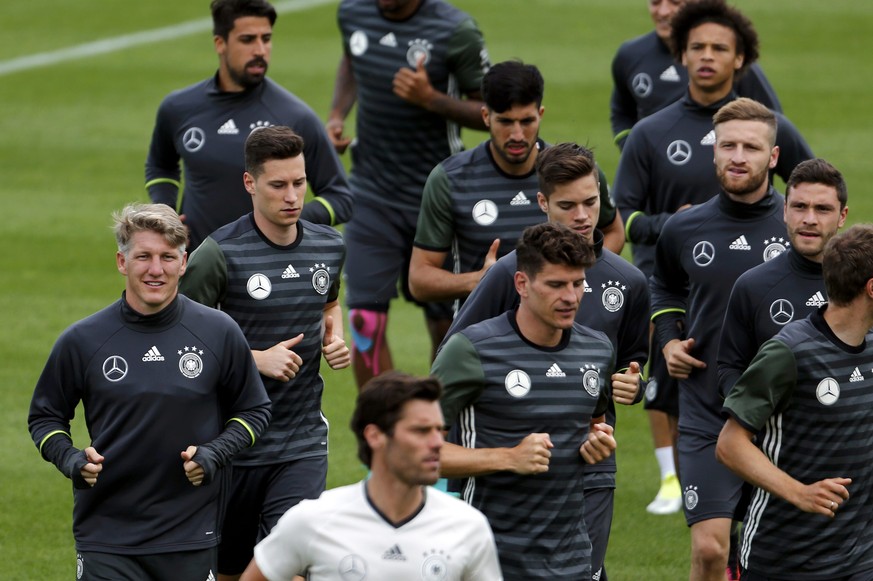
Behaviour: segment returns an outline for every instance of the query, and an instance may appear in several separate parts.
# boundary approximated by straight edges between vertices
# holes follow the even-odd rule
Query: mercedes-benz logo
[[[349,49],[353,56],[360,56],[366,52],[368,47],[368,40],[365,32],[358,30],[351,34],[349,41]]]
[[[361,581],[367,577],[367,566],[365,561],[359,556],[355,554],[351,554],[342,558],[338,567],[338,572],[343,581]]]
[[[270,295],[272,287],[271,283],[265,275],[260,273],[255,273],[248,279],[246,287],[249,295],[256,300],[262,300],[266,298]]]
[[[498,209],[495,203],[487,199],[483,199],[475,204],[472,210],[472,216],[475,222],[480,225],[485,226],[493,224],[496,220],[498,216]]]
[[[107,358],[103,363],[102,370],[106,379],[112,382],[117,382],[124,378],[128,371],[128,364],[124,358],[120,356],[114,355]]]
[[[698,266],[705,267],[713,262],[715,255],[715,250],[713,245],[708,241],[699,241],[694,247],[692,251],[692,256],[694,261]]]
[[[667,152],[668,159],[675,165],[683,165],[690,161],[692,154],[692,149],[688,142],[681,140],[675,140],[668,145]]]
[[[183,147],[190,152],[195,152],[201,149],[205,143],[205,133],[200,127],[193,127],[186,130],[183,136],[182,141]]]
[[[828,406],[834,404],[838,399],[840,395],[840,387],[838,383],[835,379],[829,377],[822,380],[818,385],[816,389],[816,396],[820,403]]]
[[[632,88],[636,95],[642,98],[648,97],[651,93],[653,88],[653,83],[651,77],[646,73],[637,73],[632,80]]]
[[[528,394],[531,388],[531,381],[529,375],[525,372],[517,369],[508,373],[505,378],[505,387],[508,393],[514,397],[519,398],[523,397]]]
[[[770,306],[769,312],[772,321],[779,325],[784,325],[793,320],[794,314],[794,308],[791,302],[786,299],[776,299]]]

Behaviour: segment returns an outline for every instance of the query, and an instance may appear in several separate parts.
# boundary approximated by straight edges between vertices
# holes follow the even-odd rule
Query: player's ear
[[[117,268],[119,272],[123,275],[127,276],[126,257],[123,252],[119,250],[116,254],[116,258]]]
[[[243,176],[244,184],[245,188],[251,195],[255,195],[255,178],[250,173],[246,171]]]
[[[484,125],[490,130],[490,117],[489,110],[487,106],[483,105],[481,108],[481,113]]]
[[[517,271],[514,276],[514,282],[516,291],[520,297],[526,297],[528,293],[528,287],[530,283],[530,280],[527,274],[521,271]]]
[[[380,450],[384,447],[387,441],[387,436],[376,424],[367,424],[363,431],[363,436],[368,445],[373,451]]]
[[[545,195],[541,192],[537,192],[537,202],[540,208],[544,213],[548,214],[548,200]]]

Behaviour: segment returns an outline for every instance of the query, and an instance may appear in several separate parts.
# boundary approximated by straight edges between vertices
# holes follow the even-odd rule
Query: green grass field
[[[144,200],[143,165],[156,109],[164,94],[212,75],[216,65],[210,33],[205,31],[51,65],[0,74],[0,198],[4,215],[0,234],[0,438],[0,492],[0,579],[72,579],[76,562],[71,533],[71,486],[53,467],[40,459],[27,433],[26,416],[32,389],[54,340],[65,327],[117,298],[124,284],[114,267],[109,214],[129,201]],[[791,118],[816,151],[844,171],[850,187],[850,223],[873,218],[873,204],[864,190],[873,181],[871,113],[873,3],[839,0],[826,3],[810,0],[737,1],[755,22],[762,39],[762,63]],[[618,153],[612,144],[608,121],[611,57],[622,40],[650,30],[644,0],[456,0],[456,4],[473,14],[484,31],[493,61],[515,57],[539,65],[547,82],[542,136],[552,142],[574,140],[593,146],[607,175],[614,175]],[[657,470],[642,409],[621,409],[618,432],[620,470],[614,524],[607,564],[612,581],[687,579],[689,549],[688,534],[682,516],[653,517],[643,510],[657,490]],[[142,2],[33,0],[0,3],[0,69],[12,59],[208,17],[207,2]],[[340,44],[335,24],[335,3],[322,3],[306,10],[281,15],[275,31],[271,76],[310,103],[323,118],[327,115]],[[329,485],[352,482],[362,475],[347,425],[355,390],[350,371],[327,372],[324,408],[332,424]],[[398,368],[421,374],[427,373],[429,348],[419,311],[397,302],[392,313],[390,336]],[[87,443],[83,426],[77,421],[77,444]],[[483,134],[466,133],[468,145],[481,141]]]

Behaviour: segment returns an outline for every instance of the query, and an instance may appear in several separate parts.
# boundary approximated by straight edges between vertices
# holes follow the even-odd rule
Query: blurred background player
[[[352,198],[341,163],[325,133],[319,118],[308,105],[266,77],[271,55],[273,25],[278,17],[275,10],[266,0],[213,0],[211,4],[215,48],[220,68],[213,77],[168,95],[159,106],[146,164],[146,186],[151,200],[177,208],[180,186],[180,157],[183,162],[185,188],[179,212],[189,231],[189,252],[193,252],[212,231],[252,211],[251,198],[238,179],[243,172],[243,150],[246,137],[256,128],[273,125],[287,125],[304,138],[307,172],[315,197],[304,212],[303,218],[314,223],[337,224],[348,221],[352,211]]]
[[[537,159],[539,187],[537,202],[549,221],[569,227],[593,248],[596,262],[586,269],[583,297],[588,297],[577,311],[576,322],[605,333],[616,350],[616,372],[612,377],[612,398],[606,413],[606,422],[615,429],[616,423],[615,401],[624,404],[638,403],[642,397],[640,370],[646,363],[650,306],[647,280],[637,268],[606,248],[595,220],[598,215],[598,190],[596,165],[592,151],[570,142],[548,147]],[[616,463],[615,454],[603,461],[585,467],[585,520],[592,546],[592,579],[607,580],[606,571],[603,567],[613,515]],[[449,336],[471,325],[515,309],[520,300],[515,288],[514,276],[517,270],[516,252],[514,250],[495,263],[460,309],[448,332]]]
[[[410,264],[409,280],[410,290],[418,301],[464,300],[492,264],[513,249],[523,228],[542,221],[542,213],[535,200],[538,185],[535,166],[539,152],[547,146],[537,135],[544,110],[542,104],[544,81],[537,67],[516,61],[505,61],[492,66],[483,78],[482,95],[485,103],[482,113],[491,138],[471,150],[456,154],[436,166],[425,184]],[[620,251],[624,241],[623,228],[608,193],[605,177],[601,176],[601,214],[613,244]],[[449,256],[454,264],[454,272],[443,267]]]
[[[341,270],[346,249],[339,233],[329,226],[312,224],[300,218],[306,193],[305,148],[302,138],[285,126],[272,126],[252,132],[246,141],[244,184],[251,197],[254,211],[212,233],[193,255],[180,289],[190,298],[228,313],[244,331],[273,405],[273,421],[256,446],[235,458],[230,499],[226,511],[219,554],[219,580],[237,579],[251,559],[255,543],[266,536],[284,512],[302,500],[318,497],[326,487],[328,424],[320,409],[324,384],[318,369],[322,355],[332,370],[350,366],[350,354],[342,335],[342,310],[338,300]]]
[[[338,8],[338,19],[343,41],[343,56],[339,64],[327,130],[338,152],[352,146],[352,166],[350,180],[356,199],[355,215],[343,231],[348,249],[346,297],[352,331],[353,366],[358,388],[370,378],[393,367],[386,332],[389,303],[397,294],[398,280],[405,296],[411,299],[406,280],[424,184],[433,168],[441,161],[464,148],[460,138],[460,126],[484,129],[480,85],[489,63],[482,35],[471,17],[443,0],[344,0]],[[451,321],[451,303],[436,303],[425,306],[425,316],[433,345],[438,345]],[[357,129],[354,143],[344,135],[344,121],[357,102]]]
[[[616,144],[621,148],[635,123],[683,97],[688,83],[688,73],[684,65],[675,59],[671,46],[671,21],[673,16],[688,0],[646,0],[649,13],[656,27],[653,31],[623,43],[618,50],[612,62],[613,91],[610,102],[610,119]],[[774,111],[782,112],[781,105],[774,90],[757,63],[753,63],[743,74],[737,75],[734,81],[734,88],[738,95],[755,99]]]
[[[116,265],[126,282],[121,299],[67,329],[56,342],[34,391],[27,424],[42,457],[51,462],[73,483],[73,531],[77,553],[77,579],[214,579],[216,551],[226,495],[224,467],[239,450],[252,446],[270,421],[270,403],[242,332],[227,315],[202,306],[178,294],[178,283],[186,268],[186,230],[175,211],[163,204],[130,205],[115,215]],[[74,448],[69,424],[82,402],[90,443],[84,450]]]
[[[758,37],[752,23],[741,13],[721,0],[696,0],[685,3],[671,19],[670,44],[676,59],[686,67],[688,75],[687,91],[681,99],[638,122],[626,142],[620,159],[613,194],[624,221],[627,241],[631,243],[634,263],[647,277],[652,275],[656,240],[665,221],[676,211],[709,200],[718,190],[719,185],[711,162],[714,139],[712,115],[738,96],[734,89],[735,80],[758,60]],[[660,355],[662,346],[653,338],[648,388],[645,403],[649,416],[663,483],[655,499],[647,508],[651,513],[662,514],[677,511],[680,505],[677,482],[670,465],[678,402],[675,382],[671,381]],[[772,169],[785,181],[796,164],[812,157],[812,152],[800,134],[786,118],[778,114],[778,130],[776,142],[780,149],[778,164]]]
[[[360,391],[350,425],[358,441],[359,459],[372,470],[365,481],[327,491],[318,500],[302,502],[284,515],[268,537],[256,546],[254,558],[241,579],[245,581],[291,581],[295,575],[314,581],[364,579],[405,581],[418,578],[452,581],[502,581],[493,535],[483,514],[463,502],[430,487],[439,477],[443,422],[438,400],[443,389],[434,378],[417,378],[398,372],[388,372],[368,382]]]

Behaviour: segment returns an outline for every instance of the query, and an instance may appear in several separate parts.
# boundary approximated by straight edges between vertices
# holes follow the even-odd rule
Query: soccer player
[[[603,421],[611,392],[609,381],[614,369],[615,351],[605,334],[579,325],[574,318],[584,291],[585,269],[595,263],[593,248],[581,241],[577,233],[560,224],[548,223],[527,227],[517,246],[515,287],[520,297],[519,308],[470,326],[451,336],[438,354],[431,372],[446,385],[441,403],[448,426],[458,425],[462,446],[445,443],[441,472],[446,478],[464,478],[463,498],[486,514],[494,532],[503,571],[507,579],[585,579],[591,577],[591,546],[585,524],[584,465],[606,459],[615,448],[612,427]]]
[[[371,377],[393,367],[386,332],[389,303],[397,294],[398,280],[407,299],[412,300],[406,280],[424,184],[435,165],[464,148],[460,139],[460,126],[484,129],[480,84],[490,63],[481,33],[470,16],[442,0],[344,0],[337,11],[344,51],[339,67],[327,130],[339,152],[352,147],[351,185],[356,199],[355,215],[343,231],[349,252],[346,293],[352,333],[353,366],[358,388]],[[451,321],[452,303],[429,303],[423,308],[433,346],[438,345]],[[357,102],[357,134],[354,144],[344,134],[344,121]]]
[[[616,144],[621,148],[635,123],[683,97],[688,83],[688,70],[675,59],[671,47],[671,22],[673,15],[689,0],[647,0],[649,13],[655,26],[654,30],[644,35],[627,41],[620,46],[612,62],[613,90],[610,103],[610,119]],[[734,87],[738,95],[755,99],[775,111],[783,111],[777,95],[757,63],[753,63],[744,74],[735,76]]]
[[[286,513],[269,536],[256,546],[253,560],[242,577],[244,581],[290,581],[296,574],[312,581],[343,581],[366,578],[382,581],[408,581],[414,579],[457,581],[498,581],[502,579],[492,532],[483,515],[463,502],[430,487],[439,477],[443,421],[438,401],[442,391],[439,381],[432,378],[418,378],[397,372],[388,372],[368,382],[360,391],[350,425],[358,441],[358,458],[372,470],[368,480],[331,490],[314,501],[304,501]]]
[[[709,200],[718,190],[719,185],[711,163],[714,140],[712,115],[723,106],[737,97],[733,83],[758,59],[758,37],[752,23],[739,11],[720,0],[693,0],[685,3],[671,19],[671,47],[688,72],[687,92],[683,98],[638,122],[628,138],[620,159],[613,191],[616,203],[624,221],[627,241],[631,243],[634,263],[647,277],[652,275],[656,241],[666,220],[676,211]],[[645,402],[650,417],[663,484],[648,511],[661,514],[678,510],[680,504],[671,451],[678,403],[677,386],[671,380],[660,355],[662,346],[653,338],[648,389]],[[785,181],[799,162],[813,157],[811,150],[796,129],[786,118],[777,113],[778,127],[776,142],[780,149],[778,161],[773,170]]]
[[[542,104],[544,81],[537,67],[516,61],[505,61],[492,66],[483,79],[481,91],[485,104],[481,111],[491,138],[471,150],[458,153],[437,165],[428,178],[424,188],[409,270],[409,288],[418,301],[432,301],[464,299],[496,260],[512,250],[524,227],[541,222],[542,214],[536,202],[537,176],[535,169],[538,154],[546,145],[538,136],[540,122],[544,113]],[[605,177],[601,176],[601,218],[619,252],[624,240],[623,229],[609,198]],[[455,272],[443,268],[451,252]]]
[[[869,368],[873,355],[873,283],[873,226],[864,223],[834,237],[824,248],[823,274],[829,302],[805,319],[789,323],[775,337],[765,343],[723,404],[729,416],[718,438],[718,460],[756,487],[745,521],[741,554],[743,580],[758,581],[769,579],[860,580],[873,579],[873,421],[867,404],[873,397],[873,374]]]
[[[177,208],[180,186],[180,157],[183,162],[185,188],[180,212],[189,232],[189,251],[193,252],[211,232],[251,211],[251,198],[240,183],[244,141],[255,128],[273,125],[287,125],[304,138],[307,175],[316,198],[306,207],[303,218],[314,223],[337,224],[348,221],[352,211],[352,198],[341,163],[314,111],[301,100],[266,77],[271,54],[273,26],[277,17],[275,9],[265,0],[213,0],[211,5],[215,51],[218,55],[219,69],[213,77],[168,95],[159,106],[146,165],[146,186],[151,200]]]
[[[77,553],[77,579],[213,579],[224,500],[224,467],[238,451],[253,445],[270,420],[270,404],[242,332],[227,315],[204,307],[178,294],[178,282],[186,267],[186,230],[175,211],[164,205],[130,205],[115,215],[116,265],[126,282],[121,299],[67,329],[56,342],[34,391],[28,418],[29,430],[43,458],[51,462],[73,483],[73,531]],[[84,450],[74,447],[69,425],[81,401],[91,443]]]
[[[340,275],[345,253],[341,235],[329,226],[312,224],[300,218],[306,190],[305,149],[303,139],[287,127],[271,126],[251,133],[246,142],[244,184],[251,196],[254,211],[215,231],[192,256],[187,273],[182,280],[181,291],[198,302],[224,310],[242,327],[273,404],[273,420],[257,445],[235,459],[231,495],[223,526],[219,557],[220,579],[237,579],[251,559],[253,546],[268,533],[286,510],[303,499],[318,498],[326,485],[328,424],[320,410],[324,382],[318,371],[321,355],[333,370],[350,366],[350,353],[342,338],[342,310],[338,300]]]
[[[605,333],[616,350],[616,368],[612,385],[614,399],[624,404],[638,403],[642,395],[639,370],[645,366],[648,348],[648,319],[650,311],[649,295],[645,277],[634,266],[604,247],[603,238],[597,227],[597,172],[591,151],[570,142],[550,147],[541,153],[536,164],[539,181],[538,204],[549,221],[565,225],[579,234],[594,250],[596,262],[585,271],[586,278],[583,295],[588,297],[576,315],[576,322]],[[606,581],[606,571],[602,569],[612,521],[616,465],[614,454],[602,462],[585,466],[585,518],[592,545],[592,578]],[[518,306],[519,296],[515,289],[514,276],[518,267],[514,251],[496,262],[460,309],[448,332],[449,336],[473,324],[497,316]],[[616,424],[615,408],[611,400],[606,413],[606,422],[614,428]]]
[[[714,160],[721,191],[711,200],[678,213],[668,220],[657,243],[654,273],[650,280],[652,318],[670,376],[679,381],[679,423],[678,454],[686,520],[692,531],[691,580],[725,580],[731,523],[743,482],[715,460],[715,443],[723,422],[718,388],[716,358],[720,331],[731,288],[742,273],[784,251],[789,243],[782,215],[784,200],[769,183],[768,171],[778,164],[777,115],[752,99],[740,98],[726,104],[714,115],[715,137]]]
[[[823,158],[803,161],[794,169],[787,183],[784,212],[790,247],[777,257],[744,273],[734,285],[725,315],[718,352],[719,389],[723,397],[728,394],[736,381],[746,369],[760,346],[777,333],[790,321],[804,318],[827,302],[826,291],[822,277],[822,261],[825,245],[844,224],[848,213],[848,191],[843,175]]]

